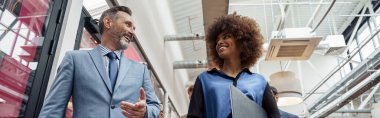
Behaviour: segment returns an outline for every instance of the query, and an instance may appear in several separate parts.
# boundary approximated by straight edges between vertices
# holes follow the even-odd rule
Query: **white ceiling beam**
[[[202,6],[204,26],[204,30],[206,33],[209,28],[218,17],[228,14],[228,10],[229,6],[228,7],[229,1],[230,0],[202,0]],[[208,63],[208,66],[212,67],[216,65],[212,63]],[[210,57],[207,57],[207,60],[211,60]],[[206,52],[208,52],[207,49],[206,47]]]
[[[205,33],[209,27],[215,20],[215,19],[219,17],[227,14],[228,12],[228,7],[229,1],[227,0],[202,0],[203,17],[204,21],[204,25]]]
[[[342,34],[345,29],[350,25],[351,25],[351,23],[355,17],[351,16],[352,17],[348,17],[340,27],[338,30],[338,33],[341,34]],[[355,8],[352,12],[351,14],[358,14],[358,13],[364,6],[366,2],[366,0],[362,0]]]

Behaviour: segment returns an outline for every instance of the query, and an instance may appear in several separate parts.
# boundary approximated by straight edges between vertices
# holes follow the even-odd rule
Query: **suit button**
[[[111,105],[111,109],[114,109],[115,107],[115,105]]]

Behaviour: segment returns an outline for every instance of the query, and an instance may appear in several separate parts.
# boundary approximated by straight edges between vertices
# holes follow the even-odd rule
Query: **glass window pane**
[[[8,27],[13,23],[11,22],[16,22],[16,17],[11,13],[7,10],[5,10],[2,14],[2,16],[0,22],[1,23],[7,27]]]
[[[352,59],[354,61],[361,62],[361,59],[359,53],[358,53],[355,55],[354,56]]]
[[[375,50],[374,46],[372,42],[370,42],[366,44],[361,50],[362,51],[360,51],[363,57],[363,59],[367,58],[370,54],[373,54],[371,53],[375,51]]]
[[[45,32],[42,32],[43,27],[46,27],[45,19],[49,18],[49,14],[48,12],[49,8],[52,4],[51,0],[2,0],[0,3],[0,17],[1,15],[0,24],[0,95],[0,99],[6,102],[0,104],[0,117],[9,117],[13,118],[18,117],[25,117],[24,115],[30,92],[30,88],[33,86],[33,82],[39,59],[43,42]]]
[[[348,55],[355,56],[351,59],[358,62],[361,62],[360,56],[358,52],[356,55],[351,55],[358,50],[358,48],[356,42],[353,42],[349,47],[349,52],[350,54]],[[354,40],[356,40],[355,38]]]
[[[27,37],[29,30],[25,24],[21,24],[21,28],[20,29],[19,34],[24,37]]]
[[[19,60],[22,53],[25,52],[21,47],[25,45],[25,41],[26,42],[24,38],[18,37],[16,41],[16,43],[13,49],[12,57],[17,60]],[[34,60],[29,60],[29,62],[31,62]],[[29,55],[31,54],[26,54]]]
[[[90,50],[96,47],[97,43],[96,41],[88,31],[84,28],[83,29],[82,33],[83,31],[82,38],[80,44],[80,50]]]
[[[371,40],[374,42],[375,48],[378,48],[380,44],[379,45],[379,40],[380,40],[378,36],[376,36]]]
[[[377,22],[377,26],[376,26],[377,28],[380,24],[380,16],[377,16],[375,19],[376,24]]]
[[[369,26],[368,28],[366,24],[364,30],[362,30],[362,31],[358,33],[358,41],[360,45],[364,40],[368,39],[370,35],[370,31]]]
[[[8,54],[6,55],[11,55],[11,52],[13,48],[14,42],[16,35],[16,34],[10,31],[5,31],[7,32],[4,32],[1,34],[5,36],[1,39],[0,40],[0,49],[2,52]]]
[[[0,23],[0,34],[1,34],[8,29]],[[0,12],[0,14],[1,14],[1,13]]]

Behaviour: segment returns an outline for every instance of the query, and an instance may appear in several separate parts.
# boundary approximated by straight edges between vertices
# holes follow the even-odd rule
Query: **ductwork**
[[[173,69],[188,69],[203,68],[207,68],[207,67],[208,64],[206,60],[194,60],[190,61],[175,61],[173,65]]]
[[[314,20],[317,15],[317,13],[321,10],[320,6],[321,8],[321,3],[323,3],[323,0],[320,0],[319,4],[313,13],[308,22],[306,26],[307,27],[313,28],[312,27],[312,25]],[[333,0],[329,7],[323,16],[317,24],[313,29],[312,32],[316,32],[315,31],[323,21],[326,17],[336,2],[336,0]]]
[[[279,4],[279,5],[281,12],[281,18],[277,27],[277,31],[280,31],[281,32],[284,27],[285,24],[286,14],[288,10],[288,6],[290,5],[286,4],[284,7],[283,4]]]
[[[164,36],[164,41],[184,41],[199,40],[204,40],[205,36],[202,34],[180,34],[178,35],[168,35]]]
[[[323,21],[326,17],[336,2],[336,0],[333,0],[326,12],[317,24],[313,29],[312,32],[316,32],[315,31]],[[310,27],[311,25],[312,24],[308,24]],[[312,17],[314,20],[315,15],[314,17]],[[310,21],[313,21],[311,20],[309,20],[309,22],[310,23]],[[319,12],[319,9],[318,10]]]

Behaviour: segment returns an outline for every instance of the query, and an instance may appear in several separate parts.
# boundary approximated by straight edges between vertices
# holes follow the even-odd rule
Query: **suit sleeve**
[[[144,79],[143,83],[143,87],[146,93],[146,97],[147,109],[145,116],[147,118],[157,118],[159,116],[159,112],[160,112],[159,106],[156,95],[155,94],[154,87],[153,89],[152,83],[150,77],[149,71],[145,65],[144,67],[144,75],[143,79]]]
[[[265,88],[263,97],[262,106],[267,113],[268,117],[271,118],[280,118],[280,115],[278,107],[276,101],[270,88],[269,87],[268,82]]]
[[[65,116],[67,104],[70,97],[72,93],[73,81],[74,66],[74,62],[71,53],[67,52],[60,65],[57,71],[57,74],[53,84],[51,87],[50,91],[47,96],[44,102],[43,106],[39,115],[39,118],[61,118]]]
[[[204,116],[204,99],[202,85],[200,81],[199,76],[196,80],[191,98],[187,117],[190,118],[203,118]]]

